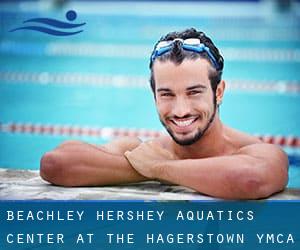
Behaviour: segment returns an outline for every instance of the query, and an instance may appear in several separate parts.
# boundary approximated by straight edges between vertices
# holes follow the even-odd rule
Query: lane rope
[[[108,75],[85,73],[84,74],[78,73],[61,73],[39,72],[12,72],[9,71],[5,72],[0,72],[0,84],[4,84],[4,82],[9,82],[10,84],[19,83],[26,84],[28,83],[44,85],[53,84],[60,84],[72,86],[75,85],[102,86],[109,86],[121,88],[126,87],[130,87],[149,88],[149,81],[148,77],[142,76],[114,75]],[[227,88],[232,91],[265,92],[300,94],[300,81],[266,81],[244,80],[233,80],[227,79]]]
[[[145,138],[156,138],[165,134],[164,132],[156,130],[144,129],[117,128],[107,127],[92,127],[88,126],[68,125],[61,125],[57,124],[53,125],[42,124],[24,123],[0,123],[0,132],[9,133],[20,133],[36,135],[66,136],[81,136],[94,137],[106,139],[118,137],[131,136]],[[270,143],[293,148],[300,148],[300,137],[295,136],[267,135],[263,135],[255,134],[255,136],[259,138],[266,143]]]
[[[46,45],[41,47],[40,43],[8,41],[4,41],[0,43],[0,52],[4,54],[9,54],[29,56],[57,56],[98,57],[119,58],[144,59],[148,58],[152,50],[152,46],[139,44],[103,44],[88,42],[71,43],[65,42],[50,42]],[[300,50],[297,48],[243,48],[221,47],[220,49],[227,61],[260,62],[272,62],[276,63],[281,62],[300,62]]]

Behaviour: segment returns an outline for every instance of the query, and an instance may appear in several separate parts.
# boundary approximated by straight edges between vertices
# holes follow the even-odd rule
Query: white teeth
[[[177,126],[183,127],[188,126],[194,121],[194,119],[191,119],[183,121],[173,120]]]

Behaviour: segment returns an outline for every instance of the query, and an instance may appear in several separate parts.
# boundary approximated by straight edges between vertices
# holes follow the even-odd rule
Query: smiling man
[[[218,50],[210,39],[205,34],[194,29],[189,29],[182,32],[172,32],[161,38],[155,46],[150,60],[151,80],[151,85],[159,118],[169,134],[150,141],[142,142],[137,138],[121,138],[102,146],[97,146],[76,141],[67,141],[54,150],[45,154],[41,160],[41,177],[55,185],[72,186],[93,186],[117,184],[150,180],[158,180],[185,186],[211,196],[232,199],[254,199],[263,198],[281,190],[286,186],[288,177],[288,162],[286,154],[277,146],[264,143],[255,137],[243,133],[228,127],[221,122],[218,110],[223,98],[226,83],[221,79],[223,67],[223,59]]]

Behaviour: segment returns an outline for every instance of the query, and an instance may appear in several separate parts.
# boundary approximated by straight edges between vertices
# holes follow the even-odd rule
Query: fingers
[[[152,147],[157,148],[163,148],[161,144],[156,141],[152,140],[145,142],[147,144]]]
[[[177,159],[176,156],[166,149],[161,146],[158,142],[152,140],[150,141],[144,142],[142,143],[132,151],[126,151],[124,154],[128,161],[133,164],[137,159],[142,160],[140,159],[163,160],[173,160]]]
[[[173,154],[168,150],[163,147],[162,146],[161,144],[156,141],[150,141],[146,142],[153,151],[158,154],[164,156],[169,159],[176,159],[175,155]]]
[[[144,164],[139,157],[140,155],[130,151],[126,151],[124,154],[125,157],[128,161],[134,170],[141,175],[147,178],[149,178],[149,177],[145,171],[144,167],[143,166]]]
[[[133,165],[132,152],[130,151],[126,151],[124,154],[125,158],[128,160],[131,165]]]

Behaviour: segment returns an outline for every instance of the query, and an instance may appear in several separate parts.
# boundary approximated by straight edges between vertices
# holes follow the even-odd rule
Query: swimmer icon
[[[80,27],[85,25],[87,23],[82,23],[76,24],[70,23],[73,21],[77,18],[77,13],[73,10],[69,10],[66,14],[66,19],[70,22],[66,22],[50,18],[35,18],[29,19],[24,21],[23,24],[28,23],[36,23],[36,25],[19,27],[14,29],[10,30],[10,32],[13,32],[21,30],[27,30],[36,31],[49,34],[49,35],[58,36],[68,36],[77,34],[83,32],[83,30],[73,31],[69,31],[57,30],[60,29],[68,30]],[[51,28],[37,25],[38,24],[43,24],[49,26],[53,27]]]

